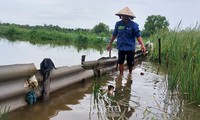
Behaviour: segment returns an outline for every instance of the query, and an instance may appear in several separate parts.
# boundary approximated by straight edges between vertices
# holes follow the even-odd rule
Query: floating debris
[[[142,73],[141,71],[140,75],[144,75],[143,71]]]
[[[156,84],[160,81],[155,81],[154,85],[155,84]]]

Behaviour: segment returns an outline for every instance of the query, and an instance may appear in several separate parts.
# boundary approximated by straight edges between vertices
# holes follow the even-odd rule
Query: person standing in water
[[[116,22],[115,27],[113,32],[109,43],[107,47],[107,50],[111,50],[111,48],[112,44],[116,37],[117,37],[117,41],[118,57],[119,70],[121,75],[123,75],[124,67],[124,62],[126,58],[128,68],[130,75],[132,72],[132,68],[134,64],[134,58],[136,45],[135,38],[136,38],[139,43],[144,54],[145,54],[146,50],[145,46],[143,42],[139,28],[137,23],[132,20],[136,17],[135,16],[131,10],[127,7],[125,7],[117,13],[115,15],[120,16],[118,17],[122,20]]]

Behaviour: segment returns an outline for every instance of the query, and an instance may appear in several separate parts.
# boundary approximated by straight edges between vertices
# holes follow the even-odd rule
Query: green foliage
[[[15,28],[10,28],[6,30],[5,33],[6,36],[10,36],[11,37],[15,35],[16,33],[17,35],[17,32]]]
[[[10,109],[10,107],[0,107],[0,120],[8,120],[7,112],[8,113]]]
[[[158,31],[160,31],[162,29],[168,29],[169,23],[166,19],[166,17],[159,15],[150,15],[152,16],[148,16],[144,25],[144,30],[142,31],[142,35],[146,37],[150,36],[151,35],[152,35]]]
[[[82,34],[78,34],[76,39],[75,42],[75,43],[82,44],[88,44],[88,38]]]
[[[151,59],[154,60],[158,60],[158,44],[157,39],[161,37],[161,43],[162,63],[163,63],[167,66],[168,72],[168,83],[169,87],[172,91],[174,90],[178,91],[189,101],[196,101],[200,102],[200,71],[200,49],[199,51],[200,45],[200,27],[196,27],[192,29],[188,28],[184,30],[165,31],[161,31],[153,35],[150,39],[155,41],[154,42],[154,51],[152,52]]]
[[[62,28],[58,26],[48,25],[44,24],[44,26],[38,26],[21,25],[5,23],[0,23],[0,37],[4,37],[10,40],[19,40],[28,41],[33,44],[43,44],[70,45],[74,45],[79,49],[77,50],[85,49],[88,47],[97,49],[98,50],[102,51],[102,49],[104,49],[106,42],[103,38],[107,37],[109,33],[109,28],[106,24],[101,23],[95,27],[94,26],[96,33],[98,30],[99,34],[94,33],[92,30],[88,29],[80,29],[82,28],[72,29]]]
[[[95,27],[91,30],[96,34],[101,35],[105,35],[103,36],[108,35],[110,34],[109,30],[109,26],[107,26],[107,25],[103,23],[99,23],[98,25],[94,26]]]

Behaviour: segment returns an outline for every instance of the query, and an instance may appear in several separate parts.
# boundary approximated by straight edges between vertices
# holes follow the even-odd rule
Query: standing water
[[[80,82],[66,87],[50,94],[50,100],[47,102],[43,102],[39,101],[35,104],[31,106],[25,106],[8,113],[8,120],[79,120],[121,120],[125,119],[136,120],[147,119],[156,120],[154,119],[163,120],[173,119],[178,120],[197,120],[200,116],[199,108],[194,105],[185,105],[179,94],[170,94],[170,92],[167,88],[167,75],[163,72],[159,71],[157,66],[148,62],[141,62],[143,63],[136,65],[131,75],[126,70],[123,76],[119,75],[118,71],[112,71],[98,78],[92,78],[85,81],[85,83]],[[38,69],[40,61],[45,57],[53,58],[55,64],[59,66],[70,65],[76,65],[80,63],[81,54],[82,55],[86,53],[86,61],[87,58],[96,60],[102,56],[108,56],[106,52],[100,53],[93,50],[84,50],[77,52],[74,47],[51,47],[47,45],[43,46],[35,46],[25,42],[18,42],[12,43],[1,39],[0,44],[1,53],[1,65],[19,63],[34,62]],[[108,86],[114,86],[114,91],[108,91]],[[70,52],[74,52],[71,55]]]
[[[39,70],[40,64],[44,58],[51,58],[54,63],[56,67],[65,66],[69,66],[81,64],[81,57],[82,55],[86,55],[86,61],[91,60],[96,60],[100,58],[101,57],[106,57],[110,54],[106,51],[98,51],[94,49],[90,49],[88,48],[87,50],[78,48],[73,46],[59,46],[48,44],[45,45],[35,44],[34,45],[28,42],[19,41],[15,41],[13,42],[6,39],[1,39],[0,37],[0,49],[1,53],[0,54],[1,56],[0,65],[20,64],[33,63],[34,63]],[[117,55],[115,51],[113,51],[113,55]]]
[[[34,105],[30,106],[26,106],[13,111],[8,114],[9,120],[73,120],[117,120],[124,120],[122,119],[138,120],[147,119],[156,120],[154,119],[163,120],[173,119],[178,120],[196,120],[200,117],[199,112],[199,108],[189,105],[187,106],[180,103],[182,103],[178,95],[171,95],[167,89],[166,75],[161,73],[157,74],[157,67],[148,62],[142,62],[142,64],[137,65],[134,69],[132,74],[128,74],[127,69],[122,77],[119,75],[118,71],[114,71],[107,73],[103,76],[99,78],[94,78],[86,80],[84,84],[80,82],[66,87],[60,90],[55,92],[50,95],[50,100],[44,103],[39,101]],[[114,92],[109,92],[107,88],[110,85],[114,86]]]

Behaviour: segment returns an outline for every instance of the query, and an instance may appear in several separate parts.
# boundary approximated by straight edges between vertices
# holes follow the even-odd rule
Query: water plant
[[[199,51],[200,43],[200,25],[199,27],[198,24],[193,28],[179,29],[179,26],[174,30],[170,31],[161,31],[153,35],[150,39],[154,40],[154,51],[153,51],[150,59],[155,61],[158,60],[158,44],[156,40],[161,37],[162,45],[161,51],[162,55],[162,63],[166,65],[168,74],[168,86],[170,90],[178,92],[182,94],[185,99],[191,102],[192,101],[200,102],[200,71],[200,49]]]
[[[0,120],[7,120],[8,119],[7,115],[8,111],[9,113],[10,107],[4,106],[6,107],[2,107],[1,105],[0,110]]]

